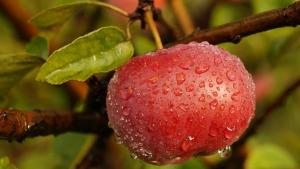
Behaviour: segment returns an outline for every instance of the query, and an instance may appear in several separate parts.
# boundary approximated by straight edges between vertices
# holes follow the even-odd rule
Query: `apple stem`
[[[129,20],[126,26],[126,30],[127,40],[131,40],[132,37],[130,28],[132,24],[135,20]]]
[[[114,11],[126,17],[130,17],[129,16],[128,12],[127,12],[123,10],[122,9],[110,4],[104,2],[94,1],[89,1],[88,3],[103,7],[105,7]]]
[[[145,13],[144,17],[145,21],[149,27],[151,32],[152,32],[152,34],[154,38],[157,48],[158,49],[162,49],[163,47],[160,35],[159,34],[159,33],[153,18],[153,13],[150,6],[148,6],[147,8],[146,6]]]
[[[182,0],[170,0],[170,3],[174,13],[175,14],[177,19],[178,19],[179,24],[181,27],[185,35],[190,35],[195,29],[190,17],[184,5]]]

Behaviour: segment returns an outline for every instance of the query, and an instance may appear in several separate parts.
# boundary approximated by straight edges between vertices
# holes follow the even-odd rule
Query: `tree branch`
[[[4,15],[7,16],[12,23],[14,25],[19,36],[22,40],[26,41],[30,40],[33,36],[37,35],[37,30],[34,26],[27,22],[30,18],[30,16],[20,5],[16,0],[0,0],[0,11],[3,12]]]
[[[53,134],[55,135],[70,131],[78,132],[91,133],[96,133],[100,135],[100,136],[110,131],[106,128],[108,120],[102,116],[97,114],[78,113],[74,113],[66,112],[65,113],[30,111],[32,112],[27,112],[16,110],[6,110],[2,109],[0,112],[0,138],[3,139],[21,141],[28,137],[32,137],[49,135]]]
[[[202,30],[194,33],[176,42],[169,45],[170,46],[181,43],[188,43],[192,41],[202,42],[203,41],[207,41],[213,44],[217,44],[225,42],[229,42],[238,43],[243,37],[260,32],[266,31],[272,29],[288,26],[296,26],[300,24],[300,2],[295,2],[287,7],[279,9],[273,10],[259,14],[247,17],[239,21],[223,25],[213,28]]]

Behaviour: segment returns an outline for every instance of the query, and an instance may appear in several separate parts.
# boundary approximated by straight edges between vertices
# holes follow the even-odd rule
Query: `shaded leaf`
[[[47,39],[46,39],[42,37],[39,36],[32,38],[30,42],[26,45],[26,51],[30,54],[35,56],[39,56],[44,59],[46,59],[49,53],[48,50],[48,43]]]
[[[257,146],[255,148],[250,154],[246,161],[246,167],[244,168],[251,169],[284,169],[292,169],[297,167],[297,163],[289,153],[280,147],[275,145],[269,144],[265,145]]]
[[[125,63],[130,59],[133,54],[133,47],[130,41],[127,41],[125,35],[119,28],[115,27],[104,27],[79,38],[75,40],[71,43],[61,48],[56,51],[49,57],[47,61],[41,68],[37,76],[36,80],[47,82],[53,84],[60,84],[65,82],[69,80],[75,80],[84,81],[94,74],[102,72],[108,72],[117,68]]]
[[[83,1],[66,4],[56,7],[47,9],[39,13],[31,19],[31,22],[39,28],[43,30],[52,30],[62,25],[80,9],[91,5],[109,8],[119,12],[122,14],[122,11],[120,11],[110,4],[98,1],[86,0],[87,1]],[[123,15],[125,15],[124,12]]]
[[[0,158],[0,169],[18,169],[12,164],[11,164],[8,157],[2,157],[4,158]]]
[[[28,54],[18,54],[16,55],[0,55],[0,68],[1,66],[0,73],[0,97],[3,97],[8,90],[17,82],[21,79],[30,71],[35,67],[42,63],[43,61],[41,58],[27,55]]]

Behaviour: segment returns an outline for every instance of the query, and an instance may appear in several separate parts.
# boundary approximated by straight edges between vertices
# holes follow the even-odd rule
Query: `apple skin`
[[[182,44],[134,58],[125,65],[116,71],[108,86],[107,109],[110,126],[113,128],[118,141],[126,145],[133,154],[147,162],[158,165],[183,162],[196,154],[210,154],[235,142],[242,134],[248,126],[255,113],[255,86],[251,76],[247,71],[239,58],[216,46],[211,45],[207,42],[198,43],[192,42],[188,44]]]

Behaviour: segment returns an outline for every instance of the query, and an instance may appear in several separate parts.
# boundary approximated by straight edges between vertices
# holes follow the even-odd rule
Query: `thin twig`
[[[300,24],[300,3],[299,1],[292,4],[285,8],[278,9],[247,17],[239,21],[204,30],[199,31],[192,34],[174,43],[167,45],[170,46],[181,43],[188,43],[194,41],[200,42],[204,41],[208,41],[212,44],[218,44],[224,42],[229,42],[238,43],[243,37],[257,33],[281,27],[290,26],[296,26]]]
[[[157,48],[158,49],[162,49],[163,47],[161,39],[155,23],[153,17],[153,15],[151,7],[149,5],[149,9],[144,9],[146,10],[145,13],[145,21],[150,29],[154,38]]]
[[[185,35],[188,35],[192,33],[195,29],[190,17],[184,5],[182,0],[170,0],[170,3],[174,13]]]

